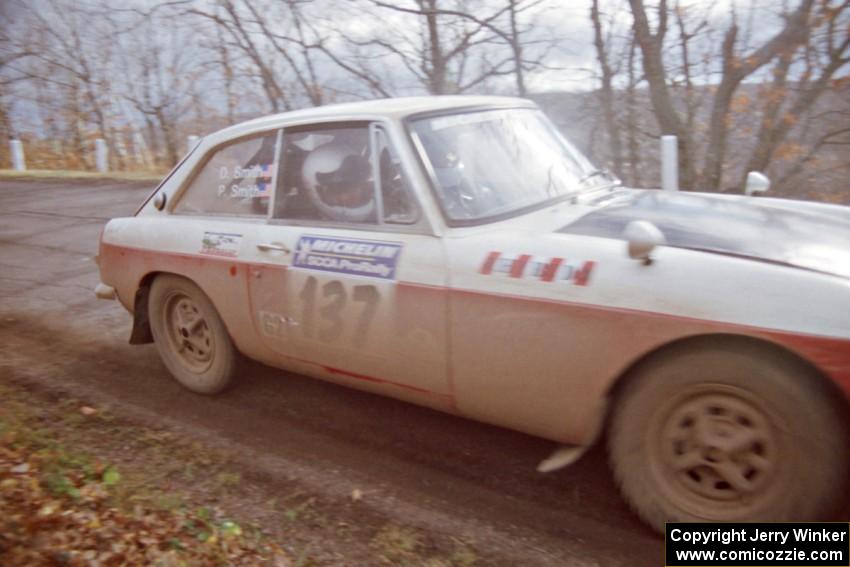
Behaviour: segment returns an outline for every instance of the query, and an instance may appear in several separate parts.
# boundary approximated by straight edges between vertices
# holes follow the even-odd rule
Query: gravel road
[[[40,387],[60,387],[74,395],[96,399],[133,418],[164,425],[187,436],[235,449],[261,488],[274,494],[276,479],[285,479],[326,498],[347,499],[355,488],[361,490],[370,521],[377,517],[398,520],[440,538],[463,538],[488,553],[488,562],[507,565],[659,565],[663,541],[640,523],[622,501],[608,473],[603,452],[596,449],[571,468],[542,476],[534,468],[554,447],[547,441],[248,363],[237,387],[215,398],[202,397],[183,390],[168,375],[152,345],[129,346],[130,317],[117,302],[95,300],[92,290],[99,280],[94,259],[100,229],[110,217],[131,215],[152,188],[149,183],[109,181],[7,180],[0,181],[0,379],[26,380]],[[359,522],[357,507],[340,507],[348,522]]]

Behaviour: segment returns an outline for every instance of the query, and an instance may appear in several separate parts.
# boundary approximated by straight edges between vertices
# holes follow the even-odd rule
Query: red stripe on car
[[[525,268],[531,257],[529,254],[522,254],[514,261],[511,267],[509,277],[516,278],[522,277]]]
[[[490,275],[492,272],[495,263],[498,259],[501,253],[496,251],[492,251],[486,256],[485,260],[480,269],[480,273],[483,275]]]
[[[563,258],[554,258],[546,265],[545,265],[541,273],[541,280],[545,282],[549,282],[553,281],[556,275],[558,270],[562,264],[564,260]]]

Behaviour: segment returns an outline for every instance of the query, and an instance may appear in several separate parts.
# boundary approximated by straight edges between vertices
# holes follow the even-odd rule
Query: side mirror
[[[770,182],[769,178],[760,172],[750,171],[747,175],[745,187],[745,194],[749,196],[758,193],[766,192],[770,186]]]
[[[652,263],[651,253],[657,246],[662,245],[666,242],[663,234],[657,226],[650,222],[641,220],[637,220],[629,223],[624,230],[623,235],[628,244],[628,254],[630,258],[640,260],[647,265]]]

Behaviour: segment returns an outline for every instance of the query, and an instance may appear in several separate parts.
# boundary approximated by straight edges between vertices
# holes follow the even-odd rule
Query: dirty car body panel
[[[124,307],[133,313],[139,293],[159,274],[176,274],[196,284],[216,308],[237,350],[244,356],[277,366],[572,445],[590,446],[602,431],[616,388],[645,360],[671,346],[713,337],[741,337],[787,353],[815,369],[840,397],[850,397],[850,232],[847,208],[796,204],[780,200],[623,189],[566,149],[575,172],[542,167],[539,180],[510,179],[511,169],[499,178],[501,163],[528,158],[486,141],[476,141],[477,156],[460,147],[440,153],[441,144],[453,143],[452,132],[483,124],[501,112],[507,125],[514,113],[531,113],[507,127],[512,144],[547,158],[535,141],[548,127],[532,103],[518,99],[487,97],[426,97],[338,105],[262,118],[208,135],[156,192],[163,200],[149,199],[134,217],[110,220],[101,237],[99,260],[102,283],[113,288]],[[313,161],[328,160],[346,150],[376,189],[369,206],[350,206],[347,218],[340,200],[325,200],[306,173]],[[223,200],[254,202],[247,214],[180,209],[211,163],[231,145],[265,135],[257,155],[273,147],[260,162],[217,166],[208,189]],[[646,263],[628,257],[623,231],[633,219],[656,224],[667,239]],[[545,199],[532,189],[517,190],[515,204],[499,196],[499,184],[545,183]],[[245,171],[254,176],[249,191],[244,190]]]

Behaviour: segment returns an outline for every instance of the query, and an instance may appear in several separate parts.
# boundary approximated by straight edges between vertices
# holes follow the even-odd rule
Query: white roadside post
[[[21,140],[15,139],[10,140],[10,149],[12,165],[13,169],[17,171],[25,171],[26,169],[24,150]]]
[[[187,144],[187,148],[186,153],[191,152],[195,148],[199,141],[199,136],[195,135],[189,135],[186,142]]]
[[[661,136],[661,185],[663,190],[668,191],[678,191],[678,166],[677,137],[670,135]]]
[[[108,150],[106,142],[103,138],[97,138],[95,141],[95,158],[96,168],[98,172],[104,173],[108,171]]]

